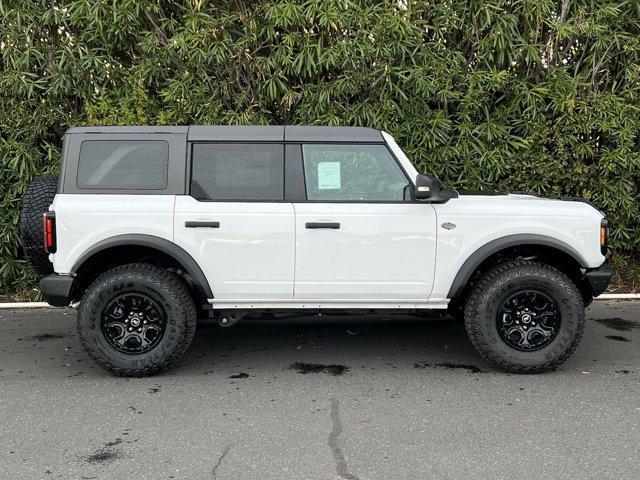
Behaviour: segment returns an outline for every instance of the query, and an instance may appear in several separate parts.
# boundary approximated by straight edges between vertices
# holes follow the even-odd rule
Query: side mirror
[[[432,177],[422,174],[417,174],[416,180],[415,199],[422,200],[433,198],[437,198],[440,192],[440,186],[439,182],[436,178]]]

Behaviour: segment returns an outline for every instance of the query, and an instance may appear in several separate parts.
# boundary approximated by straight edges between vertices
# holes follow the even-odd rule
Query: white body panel
[[[294,207],[296,215],[296,240],[295,299],[348,300],[379,300],[424,302],[429,296],[433,281],[435,253],[435,212],[431,204],[388,203],[295,203]],[[306,222],[339,222],[340,229],[306,229]]]
[[[70,273],[73,266],[83,253],[100,241],[123,234],[139,234],[150,235],[173,241],[173,209],[176,196],[170,195],[69,194],[67,195],[56,195],[52,207],[56,214],[57,251],[52,255],[54,270],[58,273]]]
[[[587,267],[598,267],[606,260],[600,252],[600,225],[602,214],[589,205],[581,202],[551,200],[527,195],[500,195],[496,196],[462,195],[443,204],[434,205],[438,219],[438,250],[435,280],[431,298],[446,298],[454,278],[467,258],[480,248],[492,241],[509,235],[524,234],[543,235],[555,239],[579,253],[584,259]],[[441,227],[446,221],[455,224],[455,228],[448,230]]]
[[[239,301],[243,300],[288,299],[293,298],[295,248],[294,211],[291,203],[247,202],[200,202],[189,196],[177,196],[175,206],[175,234],[174,241],[194,258],[206,276],[216,300]],[[185,221],[220,221],[220,228],[185,228]]]

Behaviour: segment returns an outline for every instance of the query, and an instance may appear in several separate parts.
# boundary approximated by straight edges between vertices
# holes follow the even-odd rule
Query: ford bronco
[[[282,126],[151,126],[71,128],[64,136],[60,178],[40,177],[28,188],[20,215],[25,256],[43,277],[40,284],[43,297],[53,306],[77,306],[77,330],[83,346],[95,362],[117,375],[142,376],[165,370],[183,354],[192,340],[198,317],[215,317],[221,326],[231,326],[249,313],[286,310],[423,312],[436,309],[463,318],[471,342],[489,363],[510,373],[535,373],[551,369],[567,359],[579,343],[585,324],[585,305],[606,289],[612,274],[605,262],[608,226],[603,214],[586,201],[559,201],[526,194],[466,194],[441,189],[436,178],[419,174],[389,133],[359,127]]]

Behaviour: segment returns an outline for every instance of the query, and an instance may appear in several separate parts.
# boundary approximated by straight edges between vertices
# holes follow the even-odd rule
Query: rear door
[[[174,221],[174,241],[192,255],[201,267],[212,287],[215,301],[229,302],[268,299],[291,299],[293,295],[295,243],[294,213],[292,204],[284,201],[284,145],[280,143],[193,143],[191,147],[191,170],[190,195],[176,197]]]
[[[410,201],[411,183],[385,144],[302,144],[302,159],[306,190],[306,201],[294,203],[296,215],[296,233],[295,298],[300,300],[315,299],[343,301],[369,301],[373,303],[406,302],[423,303],[428,299],[433,282],[436,242],[436,218],[434,208],[428,203]]]

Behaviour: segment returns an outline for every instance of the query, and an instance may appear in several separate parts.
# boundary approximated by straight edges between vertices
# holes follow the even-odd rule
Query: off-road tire
[[[53,267],[44,248],[43,237],[43,214],[48,211],[56,193],[58,180],[55,175],[46,175],[36,179],[30,184],[25,193],[20,213],[20,232],[25,257],[37,273],[43,276],[53,272]]]
[[[533,261],[515,260],[495,267],[480,277],[473,287],[465,305],[465,326],[471,342],[481,355],[494,367],[510,373],[539,373],[553,369],[565,361],[575,350],[581,339],[585,324],[584,304],[580,292],[572,281],[564,274],[550,265]],[[521,351],[511,347],[499,336],[496,318],[498,309],[503,300],[513,293],[526,288],[541,289],[555,301],[560,311],[561,321],[557,335],[550,343],[539,350],[529,351]]]
[[[101,367],[118,376],[139,377],[156,374],[169,368],[185,353],[194,336],[197,320],[196,310],[193,299],[184,280],[176,274],[149,264],[140,263],[118,266],[106,272],[93,281],[86,291],[79,306],[77,316],[77,330],[82,345],[92,359]],[[151,298],[159,304],[167,314],[166,327],[164,334],[157,345],[145,353],[129,354],[118,351],[107,340],[100,326],[103,312],[107,304],[118,295],[130,292],[141,293]]]

